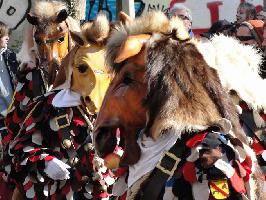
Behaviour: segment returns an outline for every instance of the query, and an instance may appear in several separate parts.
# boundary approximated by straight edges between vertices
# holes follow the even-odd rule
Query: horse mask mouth
[[[127,138],[125,133],[129,130],[127,130],[121,126],[116,126],[109,124],[108,126],[107,124],[103,126],[96,129],[94,133],[96,135],[94,139],[95,149],[96,147],[97,153],[98,155],[106,161],[108,162],[113,158],[112,155],[120,156],[119,157],[119,161],[115,164],[116,168],[120,166],[126,166],[135,164],[140,158],[140,149],[136,141],[137,141],[136,136],[132,138]],[[107,165],[108,168],[113,169],[111,166],[111,168]],[[129,144],[128,140],[132,141]],[[122,148],[122,153],[121,151]]]
[[[110,124],[106,124],[106,125],[99,127],[95,132],[95,133],[97,136],[95,138],[95,146],[97,150],[98,155],[103,158],[104,158],[108,155],[114,152],[116,147],[118,146],[124,148],[124,140],[123,136],[121,142],[119,142],[119,139],[116,134],[118,130],[121,132],[122,132],[123,128]]]

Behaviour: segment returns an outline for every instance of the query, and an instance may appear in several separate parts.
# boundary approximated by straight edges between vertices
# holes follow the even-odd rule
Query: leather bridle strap
[[[76,159],[77,162],[78,160],[77,153],[73,145],[73,139],[71,133],[71,125],[70,127],[71,122],[68,114],[67,113],[67,109],[65,108],[57,108],[57,115],[55,119],[56,120],[56,124],[59,130],[57,131],[61,132],[61,138],[62,136],[61,144],[63,148],[65,148],[67,153],[70,160]]]
[[[178,139],[174,146],[168,151],[164,152],[164,153],[161,159],[157,164],[155,169],[153,170],[144,187],[140,189],[140,190],[136,197],[136,200],[148,200],[152,199],[155,200],[159,199],[160,194],[162,190],[165,186],[165,184],[169,177],[172,177],[176,171],[182,167],[186,160],[185,159],[190,151],[190,149],[189,148],[185,146],[185,142],[183,141],[187,141],[186,139],[182,138],[183,139]]]

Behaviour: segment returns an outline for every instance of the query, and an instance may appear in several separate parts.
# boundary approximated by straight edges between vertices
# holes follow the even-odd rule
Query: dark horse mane
[[[240,130],[240,126],[235,108],[229,96],[222,87],[219,78],[215,69],[209,67],[193,43],[189,41],[181,41],[171,36],[162,36],[162,38],[152,43],[147,50],[147,72],[146,77],[148,81],[148,94],[146,100],[149,112],[146,133],[152,133],[157,132],[157,137],[165,130],[173,128],[177,129],[178,134],[186,131],[203,129],[213,125],[223,117],[231,121],[234,134],[243,141],[246,141],[244,135]]]

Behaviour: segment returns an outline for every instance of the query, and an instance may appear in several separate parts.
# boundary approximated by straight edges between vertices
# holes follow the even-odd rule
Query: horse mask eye
[[[42,45],[44,43],[41,39],[37,38],[35,38],[35,41],[37,45]]]
[[[129,73],[125,73],[123,81],[124,84],[128,85],[133,82],[132,75]]]
[[[80,73],[85,73],[87,71],[88,67],[87,65],[83,64],[82,64],[77,67]]]
[[[59,42],[60,44],[64,42],[64,37],[60,37],[58,40],[58,44]]]

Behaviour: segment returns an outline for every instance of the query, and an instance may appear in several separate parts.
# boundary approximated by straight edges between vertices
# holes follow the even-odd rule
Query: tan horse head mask
[[[100,107],[107,88],[109,85],[110,80],[110,76],[107,69],[105,65],[105,61],[104,57],[105,53],[105,42],[109,34],[110,28],[109,23],[105,15],[99,14],[96,18],[93,23],[89,23],[85,24],[82,28],[82,32],[78,33],[72,33],[73,40],[76,42],[77,46],[73,49],[71,51],[63,61],[62,64],[62,68],[59,72],[55,82],[55,87],[60,88],[70,88],[74,91],[79,93],[82,97],[84,102],[88,108],[89,112],[94,113],[98,111]]]

